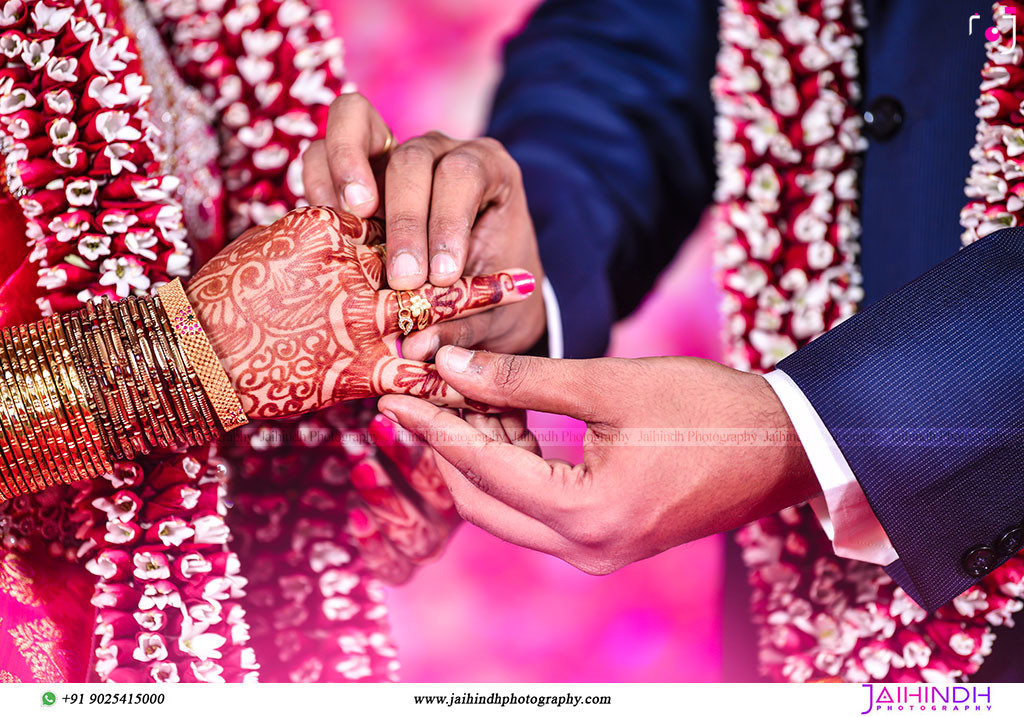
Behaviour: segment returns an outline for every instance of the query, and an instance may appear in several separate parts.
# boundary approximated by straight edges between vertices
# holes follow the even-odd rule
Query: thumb
[[[566,415],[585,421],[593,419],[600,406],[603,378],[602,359],[588,360],[568,360],[474,351],[455,346],[444,346],[437,352],[436,365],[440,374],[454,388],[468,398],[500,408],[519,408]]]

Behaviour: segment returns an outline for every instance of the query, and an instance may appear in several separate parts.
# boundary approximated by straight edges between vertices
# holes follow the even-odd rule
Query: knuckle
[[[574,567],[587,574],[593,576],[607,576],[617,571],[622,565],[615,560],[593,555],[586,554],[574,557],[567,561]]]
[[[434,160],[434,153],[428,141],[421,137],[408,141],[397,147],[392,154],[389,164],[389,169],[393,167],[399,169],[426,164],[432,164]]]
[[[308,166],[310,161],[325,153],[325,140],[316,140],[308,145],[302,154],[302,158],[305,165]]]
[[[430,230],[433,249],[438,250],[461,249],[461,241],[467,237],[471,228],[470,220],[466,217],[453,216],[449,214],[430,217]]]
[[[423,135],[424,139],[435,142],[445,141],[451,138],[448,135],[438,130],[431,130]]]
[[[570,539],[576,544],[585,548],[592,549],[598,549],[604,547],[609,541],[603,526],[597,524],[592,522],[582,522],[573,527],[569,532]]]
[[[362,111],[369,110],[372,105],[365,96],[358,92],[341,93],[331,104],[329,110],[333,112],[346,113],[354,111]]]
[[[482,137],[472,141],[470,144],[474,145],[486,153],[499,155],[505,157],[510,157],[504,145],[499,141],[492,137]]]
[[[474,145],[488,158],[495,168],[495,174],[505,186],[513,190],[522,186],[522,177],[521,168],[502,143],[495,139],[487,137],[474,140]]]
[[[413,213],[402,212],[388,218],[387,223],[387,228],[388,236],[393,239],[400,239],[415,238],[423,234],[425,229],[423,217]]]
[[[577,505],[576,509],[577,515],[575,520],[567,522],[570,527],[566,536],[576,544],[588,550],[603,554],[620,544],[621,530],[622,523],[615,511],[604,506],[590,509]]]
[[[469,178],[479,179],[484,173],[484,161],[480,154],[464,145],[444,155],[438,164],[437,173],[439,177],[460,179]]]
[[[500,392],[510,396],[515,394],[520,390],[527,379],[529,358],[521,355],[503,355],[499,361],[495,369],[494,383]]]
[[[469,347],[476,344],[476,333],[474,329],[474,322],[467,320],[457,322],[452,333],[452,343],[459,346],[465,347]]]
[[[478,471],[470,467],[463,465],[458,468],[468,482],[483,493],[490,495],[490,485]]]

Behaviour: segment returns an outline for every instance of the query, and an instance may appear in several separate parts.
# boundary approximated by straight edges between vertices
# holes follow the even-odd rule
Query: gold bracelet
[[[15,430],[14,420],[9,409],[8,392],[4,379],[0,376],[0,430],[0,443],[4,460],[7,470],[3,475],[3,485],[5,489],[5,501],[27,491],[27,484],[25,477],[25,462],[19,438]]]
[[[84,447],[91,461],[93,475],[100,475],[112,471],[112,465],[105,447],[102,434],[91,409],[86,390],[84,378],[79,375],[70,350],[63,323],[58,316],[46,326],[56,356],[60,356],[59,363],[66,375],[66,383],[70,400],[74,403],[78,421],[78,429],[83,441]]]
[[[64,443],[58,434],[56,415],[51,401],[52,393],[47,385],[42,369],[38,364],[32,344],[28,325],[21,325],[12,330],[27,368],[26,375],[30,391],[38,413],[41,433],[58,468],[53,477],[59,483],[70,483],[69,476],[75,473],[71,457]]]
[[[39,323],[24,326],[25,339],[30,346],[29,354],[33,361],[37,387],[41,393],[41,399],[47,415],[47,427],[54,440],[66,471],[59,476],[63,482],[69,483],[89,477],[78,443],[70,429],[70,420],[66,415],[54,375],[50,371],[39,337]]]
[[[57,467],[41,435],[37,420],[35,407],[32,402],[24,376],[25,368],[20,360],[12,329],[5,327],[2,331],[2,339],[0,343],[4,350],[9,367],[5,374],[15,405],[14,417],[23,430],[23,438],[29,448],[26,453],[28,476],[31,491],[36,492],[56,483],[54,476]]]
[[[72,365],[75,369],[93,421],[94,435],[98,433],[105,457],[110,461],[118,459],[119,446],[112,439],[112,428],[105,401],[100,394],[100,385],[96,375],[96,366],[89,361],[89,352],[84,340],[83,316],[79,312],[63,317],[58,326],[58,335],[70,354]]]
[[[25,409],[22,415],[23,419],[29,430],[29,440],[35,443],[36,449],[34,456],[41,470],[37,472],[37,478],[41,477],[45,486],[59,484],[60,465],[44,426],[45,420],[41,403],[34,387],[34,383],[22,343],[18,326],[10,327],[8,351],[13,353],[13,357],[19,370],[15,375]]]
[[[88,412],[76,373],[68,352],[60,348],[56,329],[60,322],[55,318],[43,321],[38,325],[43,357],[48,362],[57,390],[57,397],[62,406],[68,429],[72,436],[72,444],[83,461],[81,480],[110,471],[110,464],[104,461],[102,453],[98,447],[96,435],[90,431],[86,416]]]
[[[238,397],[227,374],[215,353],[186,295],[179,278],[161,287],[157,291],[165,312],[184,353],[193,367],[223,429],[229,431],[248,422]]]
[[[169,393],[172,414],[178,418],[174,423],[176,434],[182,443],[199,443],[197,437],[201,435],[198,416],[190,409],[189,400],[183,382],[186,380],[177,368],[178,361],[174,354],[177,345],[170,325],[163,326],[166,320],[158,306],[159,296],[151,303],[140,304],[140,308],[151,343],[152,355]]]
[[[0,345],[0,407],[6,419],[4,425],[8,448],[14,457],[14,468],[10,476],[17,494],[24,494],[32,491],[34,483],[30,479],[31,474],[28,457],[32,455],[31,451],[21,418],[18,413],[18,405],[11,387],[12,373],[12,365],[6,357],[4,348]],[[4,338],[0,337],[1,345]]]

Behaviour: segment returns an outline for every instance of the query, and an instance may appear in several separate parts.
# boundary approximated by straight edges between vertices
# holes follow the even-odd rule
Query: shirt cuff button
[[[1020,528],[1012,528],[1005,533],[999,540],[996,547],[998,553],[1002,556],[1011,556],[1020,551],[1024,542],[1024,531]]]
[[[963,565],[967,573],[972,577],[981,577],[989,572],[995,567],[996,559],[996,553],[992,548],[985,546],[976,546],[968,551],[965,555],[963,561]]]

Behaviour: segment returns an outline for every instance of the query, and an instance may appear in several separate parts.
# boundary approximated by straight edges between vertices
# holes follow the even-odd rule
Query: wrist
[[[805,502],[820,493],[820,487],[801,441],[785,408],[775,392],[762,375],[747,374],[750,385],[750,391],[762,420],[766,440],[776,446],[771,464],[773,468],[770,479],[774,487],[772,496],[779,509]]]

